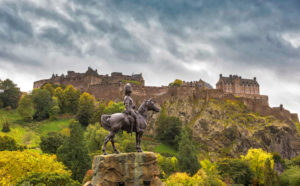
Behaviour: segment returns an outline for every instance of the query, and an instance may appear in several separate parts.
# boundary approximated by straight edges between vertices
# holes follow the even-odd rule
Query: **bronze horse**
[[[139,132],[137,132],[136,127],[136,122],[133,123],[133,129],[131,126],[130,121],[134,121],[133,117],[124,113],[116,113],[111,115],[107,115],[105,114],[101,116],[101,124],[103,128],[109,131],[110,131],[109,135],[105,138],[103,146],[103,154],[106,155],[106,145],[110,140],[114,150],[116,153],[120,153],[117,149],[114,144],[114,138],[116,133],[120,130],[130,132],[135,132],[136,134],[136,148],[138,152],[143,152],[141,148],[141,140],[143,133],[146,128],[147,124],[147,113],[148,111],[152,111],[159,112],[159,108],[155,106],[154,100],[150,99],[142,103],[137,112],[138,119],[140,123],[140,128]]]

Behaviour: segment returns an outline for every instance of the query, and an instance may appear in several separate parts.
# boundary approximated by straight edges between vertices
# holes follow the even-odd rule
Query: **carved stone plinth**
[[[91,182],[93,186],[117,186],[121,185],[128,186],[139,186],[141,185],[158,186],[162,185],[162,183],[158,176],[159,176],[159,172],[157,162],[157,158],[155,154],[151,152],[145,152],[143,153],[128,153],[105,155],[99,155],[94,157],[93,164],[93,170],[94,174]]]

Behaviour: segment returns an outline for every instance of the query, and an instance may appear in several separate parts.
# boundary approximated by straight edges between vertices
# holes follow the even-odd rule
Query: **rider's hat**
[[[125,90],[125,94],[130,93],[132,93],[132,87],[130,83],[127,83],[124,88]]]

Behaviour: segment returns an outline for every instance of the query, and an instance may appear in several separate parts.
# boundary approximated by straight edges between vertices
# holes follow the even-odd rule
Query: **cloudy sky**
[[[52,73],[62,74],[69,70],[83,72],[90,66],[97,69],[102,74],[108,74],[115,70],[127,74],[142,72],[147,85],[165,85],[177,78],[189,81],[202,79],[215,86],[220,73],[226,76],[230,74],[237,74],[247,78],[257,77],[261,90],[261,94],[269,95],[270,105],[275,106],[282,104],[293,112],[300,112],[300,0],[274,1],[266,0],[141,0],[12,0],[0,0],[0,79],[10,78],[19,85],[24,92],[32,89],[33,81],[50,77]]]

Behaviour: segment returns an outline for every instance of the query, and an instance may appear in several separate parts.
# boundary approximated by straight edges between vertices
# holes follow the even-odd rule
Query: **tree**
[[[56,97],[52,97],[51,107],[49,111],[49,114],[50,120],[57,120],[57,118],[60,112],[60,109],[58,105],[58,98]]]
[[[16,84],[14,84],[11,80],[7,79],[3,81],[0,81],[0,89],[4,91],[1,93],[0,94],[0,99],[3,105],[3,107],[7,107],[9,106],[14,109],[17,108],[19,100],[21,96],[21,92],[19,88],[18,88]]]
[[[183,81],[179,79],[175,79],[174,82],[170,83],[169,86],[181,86],[183,83]]]
[[[31,121],[33,118],[33,103],[30,95],[25,94],[20,100],[18,106],[17,110],[20,115],[24,121]]]
[[[254,176],[254,174],[252,170],[250,168],[249,164],[245,161],[238,159],[224,159],[222,160],[217,162],[217,168],[219,172],[223,179],[227,179],[228,178],[233,181],[234,184],[250,185]]]
[[[114,103],[116,102],[110,102],[106,108],[105,107],[104,113],[107,114],[119,113],[124,111],[125,109],[124,103],[122,102]]]
[[[17,180],[24,178],[34,173],[55,173],[63,175],[71,175],[71,172],[66,170],[66,167],[62,163],[57,161],[55,155],[42,154],[39,152],[28,150],[22,151],[0,151],[0,185],[15,185]]]
[[[271,167],[271,163],[270,159],[266,159],[264,169],[264,185],[267,186],[279,186],[279,180],[277,175],[273,168]]]
[[[7,136],[0,136],[0,151],[13,151],[18,150],[19,147],[16,142],[14,138]]]
[[[72,179],[82,182],[82,180],[86,171],[90,169],[90,166],[91,160],[87,150],[83,136],[83,130],[81,126],[78,122],[72,121],[71,122],[69,127],[70,129],[70,136],[64,143],[57,151],[57,156],[59,161],[63,162],[72,172]]]
[[[44,84],[41,88],[42,89],[48,90],[50,92],[51,96],[54,96],[55,92],[55,87],[54,89],[53,84],[49,83]]]
[[[51,132],[46,135],[48,136],[43,136],[42,135],[40,144],[41,150],[45,153],[49,153],[56,154],[57,150],[64,142],[66,138],[67,137],[59,133],[55,132]]]
[[[101,121],[101,117],[104,113],[105,108],[105,104],[103,103],[99,103],[99,104],[95,110],[95,112],[94,112],[92,117],[90,123],[94,124]]]
[[[22,179],[16,184],[17,186],[32,185],[38,185],[57,186],[80,186],[82,185],[78,182],[73,180],[70,176],[66,174],[48,173],[34,173]]]
[[[93,115],[95,108],[95,101],[94,97],[89,94],[85,92],[80,96],[79,101],[77,116],[76,117],[77,119],[82,125],[87,126]]]
[[[87,143],[87,147],[90,153],[96,152],[96,151],[100,149],[103,144],[105,137],[110,133],[104,129],[98,121],[95,125],[89,125],[86,130],[85,134],[85,138]]]
[[[51,107],[51,103],[52,101],[51,97],[50,92],[44,89],[34,89],[32,93],[32,98],[35,110],[34,117],[34,119],[38,120],[42,120],[48,118],[49,116],[49,111]]]
[[[178,149],[178,141],[182,128],[182,123],[180,119],[176,117],[172,116],[166,116],[166,115],[163,111],[158,118],[156,123],[157,125],[156,131],[157,133],[157,139],[161,140],[161,141],[166,143]]]
[[[66,102],[65,100],[64,91],[61,87],[57,87],[54,92],[55,97],[59,98],[58,99],[58,105],[60,109],[60,110],[63,114],[66,110],[66,105],[65,101]]]
[[[189,173],[191,175],[192,175],[198,171],[200,167],[200,165],[195,148],[193,143],[191,139],[190,138],[190,134],[188,129],[186,127],[183,131],[182,129],[181,138],[179,144],[179,149],[178,156],[179,168],[181,171]]]
[[[72,86],[73,85],[69,85],[65,88],[64,92],[65,104],[65,112],[68,113],[76,114],[77,113],[78,103],[80,95],[80,91],[79,91]]]
[[[264,169],[266,164],[266,160],[269,159],[271,169],[275,168],[274,167],[274,163],[273,156],[271,153],[266,152],[261,149],[251,149],[253,148],[249,149],[247,154],[244,157],[242,154],[241,159],[247,161],[249,164],[252,171],[254,172],[255,178],[260,184],[263,184],[264,180]]]
[[[300,167],[298,166],[291,166],[293,167],[288,167],[290,168],[284,170],[284,171],[280,176],[280,185],[283,186],[299,186],[300,184]]]

